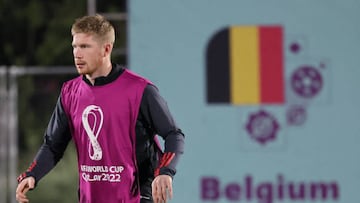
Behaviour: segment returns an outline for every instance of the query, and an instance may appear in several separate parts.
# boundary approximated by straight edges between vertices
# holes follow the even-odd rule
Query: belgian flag
[[[284,104],[284,97],[283,54],[283,28],[280,26],[232,26],[221,30],[214,35],[210,40],[206,52],[207,102],[210,103],[226,103],[236,105],[280,104]]]

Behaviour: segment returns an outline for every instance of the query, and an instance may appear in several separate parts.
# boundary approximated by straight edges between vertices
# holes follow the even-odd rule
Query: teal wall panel
[[[360,165],[358,155],[360,151],[360,107],[360,95],[357,89],[360,85],[360,59],[359,55],[360,37],[360,1],[352,0],[320,0],[316,1],[302,0],[289,1],[283,0],[264,1],[256,0],[198,0],[194,1],[186,0],[177,1],[155,0],[149,1],[133,0],[129,2],[129,67],[150,79],[159,87],[178,123],[186,134],[186,151],[179,165],[178,172],[174,180],[174,199],[170,202],[261,202],[265,203],[280,202],[339,202],[343,203],[360,202],[358,191],[360,187]],[[240,105],[208,103],[206,99],[207,85],[206,53],[210,41],[221,29],[249,25],[257,26],[270,25],[281,25],[284,31],[284,75],[286,103],[278,105]],[[306,92],[312,97],[306,97],[298,92]],[[300,48],[294,51],[294,45]],[[321,85],[317,78],[321,76]]]

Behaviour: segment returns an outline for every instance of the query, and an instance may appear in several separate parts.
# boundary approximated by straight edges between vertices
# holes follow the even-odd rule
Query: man
[[[172,179],[176,171],[176,166],[183,151],[184,145],[184,135],[176,125],[163,98],[159,94],[157,88],[148,80],[118,65],[111,62],[111,54],[115,38],[115,32],[113,26],[99,14],[94,16],[85,16],[76,20],[72,27],[71,31],[73,38],[72,42],[75,65],[80,76],[74,79],[64,83],[57,103],[44,137],[44,142],[29,169],[19,176],[16,197],[18,202],[29,202],[26,193],[35,187],[39,180],[51,170],[61,158],[70,140],[74,140],[78,157],[79,185],[79,202],[84,203],[108,203],[117,202],[136,203],[165,202],[172,197]],[[164,139],[164,152],[156,165],[157,155],[160,151],[155,137],[156,133]]]

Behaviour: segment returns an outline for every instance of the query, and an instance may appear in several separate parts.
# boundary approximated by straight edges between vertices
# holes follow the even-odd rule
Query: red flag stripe
[[[283,64],[283,32],[281,26],[274,26],[268,27],[264,26],[259,28],[259,36],[260,68],[260,95],[260,99],[261,103],[270,104],[279,104],[284,103],[284,97]]]

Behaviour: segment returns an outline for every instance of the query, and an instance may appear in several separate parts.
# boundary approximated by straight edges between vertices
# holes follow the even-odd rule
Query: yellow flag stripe
[[[237,27],[232,27],[230,33],[230,84],[231,102],[236,105],[237,104],[258,104],[260,101],[259,65],[259,49],[258,28],[255,26],[239,26]]]

